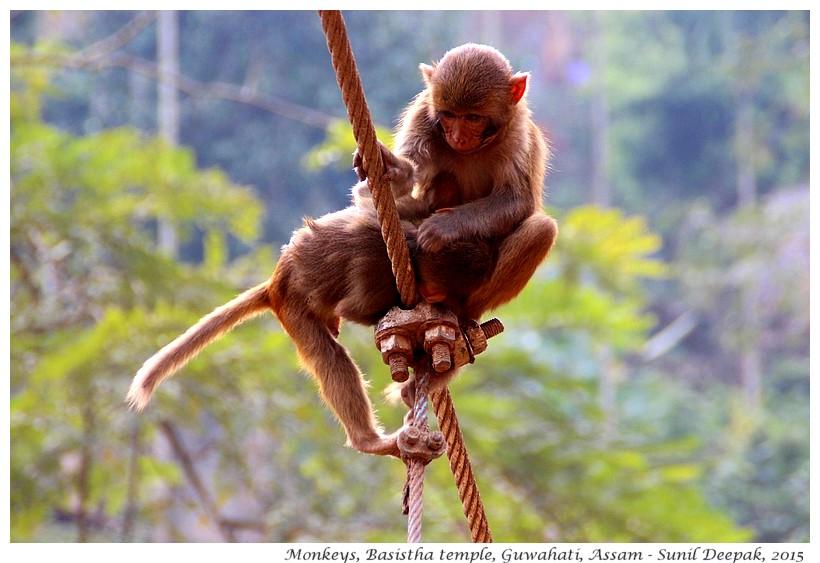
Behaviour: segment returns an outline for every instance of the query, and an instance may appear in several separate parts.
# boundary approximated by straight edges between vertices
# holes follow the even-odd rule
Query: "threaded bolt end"
[[[437,343],[432,346],[431,354],[433,366],[436,372],[442,372],[450,369],[452,363],[451,360],[449,347],[445,344],[441,343]]]
[[[485,335],[487,339],[491,338],[500,334],[504,331],[504,327],[502,322],[498,318],[493,318],[481,324],[480,326]]]
[[[407,381],[409,377],[408,364],[406,356],[400,353],[392,353],[389,358],[389,367],[392,379],[399,383]]]

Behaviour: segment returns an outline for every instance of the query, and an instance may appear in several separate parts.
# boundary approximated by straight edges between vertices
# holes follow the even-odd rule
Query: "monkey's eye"
[[[478,122],[482,120],[482,116],[478,114],[470,113],[465,116],[466,120],[470,122]]]
[[[450,111],[444,110],[443,110],[439,112],[439,117],[450,120],[448,119],[453,119],[456,117],[454,113]]]

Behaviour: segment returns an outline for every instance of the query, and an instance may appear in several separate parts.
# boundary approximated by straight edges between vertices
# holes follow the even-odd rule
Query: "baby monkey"
[[[473,255],[481,254],[482,247],[490,251],[493,264],[489,277],[465,293],[458,318],[477,320],[485,313],[511,300],[520,293],[553,246],[558,233],[555,221],[543,212],[543,187],[549,153],[544,136],[532,119],[526,96],[529,73],[513,73],[510,62],[496,49],[485,45],[467,44],[448,51],[438,63],[419,65],[425,87],[405,109],[396,133],[391,167],[402,170],[399,175],[414,175],[413,195],[396,200],[400,217],[418,225],[416,240],[422,252],[434,255],[455,243],[474,244]],[[443,292],[430,287],[433,283],[422,276],[422,294],[427,290],[439,298]],[[357,167],[360,179],[364,179],[362,171]],[[451,290],[455,283],[444,283]]]

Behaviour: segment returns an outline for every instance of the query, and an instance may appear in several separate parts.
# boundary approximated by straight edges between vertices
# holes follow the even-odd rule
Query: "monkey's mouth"
[[[451,142],[447,142],[453,150],[462,155],[468,155],[476,152],[486,147],[494,141],[497,135],[497,131],[478,139],[459,144]]]
[[[461,146],[451,144],[451,148],[461,155],[468,155],[477,151],[483,147],[485,143],[481,142],[476,144],[472,144],[463,147]]]

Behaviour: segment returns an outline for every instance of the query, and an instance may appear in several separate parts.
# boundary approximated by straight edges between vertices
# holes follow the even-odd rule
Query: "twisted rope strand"
[[[407,495],[408,509],[408,543],[421,543],[421,532],[423,505],[424,472],[427,462],[417,459],[408,459],[407,464],[407,479],[406,486],[408,491]],[[415,401],[413,411],[413,420],[411,424],[420,430],[425,434],[428,429],[428,394],[430,371],[430,361],[423,361],[423,367],[417,373]]]
[[[449,390],[446,388],[431,394],[432,403],[437,416],[439,429],[444,435],[447,446],[447,454],[456,485],[461,499],[464,513],[467,519],[473,543],[492,543],[492,536],[469,458],[463,441],[463,437]]]
[[[353,130],[374,202],[399,292],[404,306],[411,309],[416,303],[418,294],[408,249],[392,194],[383,177],[385,168],[371,116],[366,101],[360,77],[348,38],[345,24],[341,12],[320,10],[319,12],[336,76]]]

